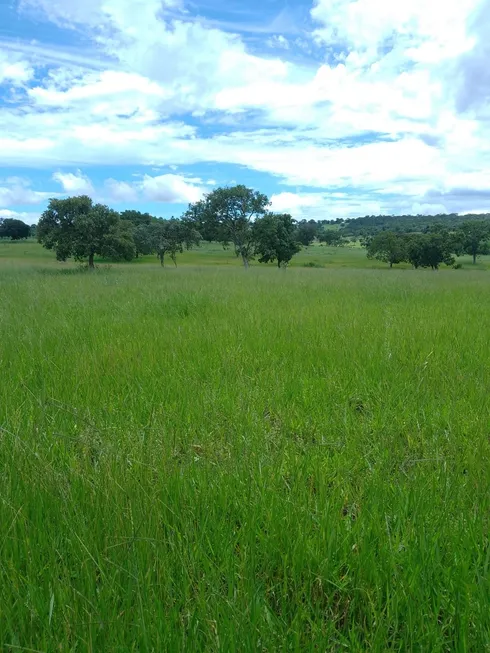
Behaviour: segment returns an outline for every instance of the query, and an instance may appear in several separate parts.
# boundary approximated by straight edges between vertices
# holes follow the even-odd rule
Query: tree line
[[[490,253],[490,223],[479,220],[466,220],[452,230],[436,225],[421,233],[398,233],[391,231],[380,231],[374,236],[364,239],[368,257],[388,263],[390,267],[403,262],[409,263],[415,268],[428,268],[437,269],[443,263],[449,266],[457,265],[454,256],[470,255],[475,265],[478,256]]]
[[[471,255],[474,263],[479,255],[490,253],[490,216],[405,216],[370,216],[353,220],[294,220],[289,213],[272,213],[268,196],[242,185],[218,188],[205,195],[203,199],[191,204],[180,218],[163,219],[135,210],[116,211],[85,196],[70,197],[66,199],[51,199],[38,224],[32,227],[16,219],[0,219],[0,238],[21,239],[34,234],[43,246],[54,251],[58,260],[64,261],[70,258],[87,263],[93,269],[95,256],[118,261],[130,261],[142,255],[155,254],[163,267],[168,257],[176,266],[178,253],[199,245],[202,240],[221,243],[225,248],[231,247],[246,269],[255,257],[262,263],[276,262],[279,267],[286,267],[294,255],[314,242],[339,247],[360,241],[367,250],[368,257],[384,261],[391,266],[405,261],[416,267],[438,268],[441,264],[455,265],[454,256]]]
[[[37,239],[46,248],[54,251],[58,260],[65,261],[69,258],[87,262],[89,268],[93,268],[95,256],[129,262],[140,255],[155,254],[163,266],[167,256],[177,265],[177,254],[198,245],[203,238],[219,242],[225,247],[231,246],[246,268],[254,257],[263,263],[276,262],[279,267],[286,267],[292,258],[302,247],[300,225],[287,213],[274,213],[269,210],[270,202],[267,196],[242,185],[232,187],[218,188],[208,194],[201,200],[190,205],[182,217],[165,220],[139,211],[127,210],[119,213],[105,205],[96,203],[88,196],[80,196],[63,199],[51,199],[36,228]]]

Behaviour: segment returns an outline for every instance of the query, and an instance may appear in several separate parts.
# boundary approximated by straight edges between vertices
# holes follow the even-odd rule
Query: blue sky
[[[296,219],[349,217],[377,213],[421,213],[490,211],[490,0],[481,0],[311,0],[23,0],[0,0],[0,217],[12,216],[35,222],[50,198],[85,193],[117,209],[136,208],[165,217],[176,216],[216,185],[243,183],[270,195],[273,209],[291,212]]]

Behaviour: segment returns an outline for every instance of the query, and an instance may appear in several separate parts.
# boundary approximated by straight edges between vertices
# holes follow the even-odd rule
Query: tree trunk
[[[242,259],[244,266],[245,269],[248,269],[249,267],[249,263],[248,258],[244,255],[242,253]]]
[[[473,262],[474,266],[476,264],[477,254],[475,253],[473,253]]]
[[[88,260],[88,265],[89,269],[94,269],[94,254],[90,252]]]
[[[164,267],[164,253],[159,253],[158,256],[162,267]]]
[[[393,266],[393,262],[390,261],[390,266],[389,264],[390,270]]]

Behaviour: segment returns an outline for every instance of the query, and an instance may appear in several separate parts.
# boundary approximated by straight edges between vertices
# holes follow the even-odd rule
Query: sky
[[[217,186],[242,183],[269,195],[274,211],[289,212],[297,219],[333,219],[375,214],[490,212],[490,0],[144,0],[0,0],[0,215],[35,223],[51,198],[85,194],[118,210],[137,209],[163,217],[179,216],[189,205]]]

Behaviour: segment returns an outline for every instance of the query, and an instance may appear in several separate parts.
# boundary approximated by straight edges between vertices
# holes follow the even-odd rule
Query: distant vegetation
[[[13,241],[18,240],[27,239],[31,234],[31,227],[22,221],[17,219],[7,218],[4,219],[0,218],[0,239],[8,239]]]
[[[469,254],[475,264],[478,256],[490,253],[490,214],[467,215],[367,216],[355,219],[296,220],[289,214],[271,213],[269,197],[242,185],[214,189],[201,200],[190,205],[181,217],[166,220],[135,210],[126,210],[119,213],[102,204],[96,204],[87,196],[50,200],[48,208],[42,215],[38,224],[31,227],[16,219],[0,219],[0,238],[18,240],[34,235],[46,248],[54,251],[58,260],[64,261],[70,258],[86,262],[89,268],[93,268],[96,255],[115,261],[130,261],[142,255],[156,255],[163,266],[168,257],[177,266],[177,256],[187,249],[199,246],[201,241],[220,243],[225,249],[231,247],[246,269],[254,258],[261,263],[277,262],[278,267],[286,267],[302,248],[308,248],[316,242],[329,247],[360,245],[366,248],[368,258],[386,262],[390,267],[400,263],[410,263],[414,268],[425,267],[438,269],[441,264],[459,267],[454,258]]]

